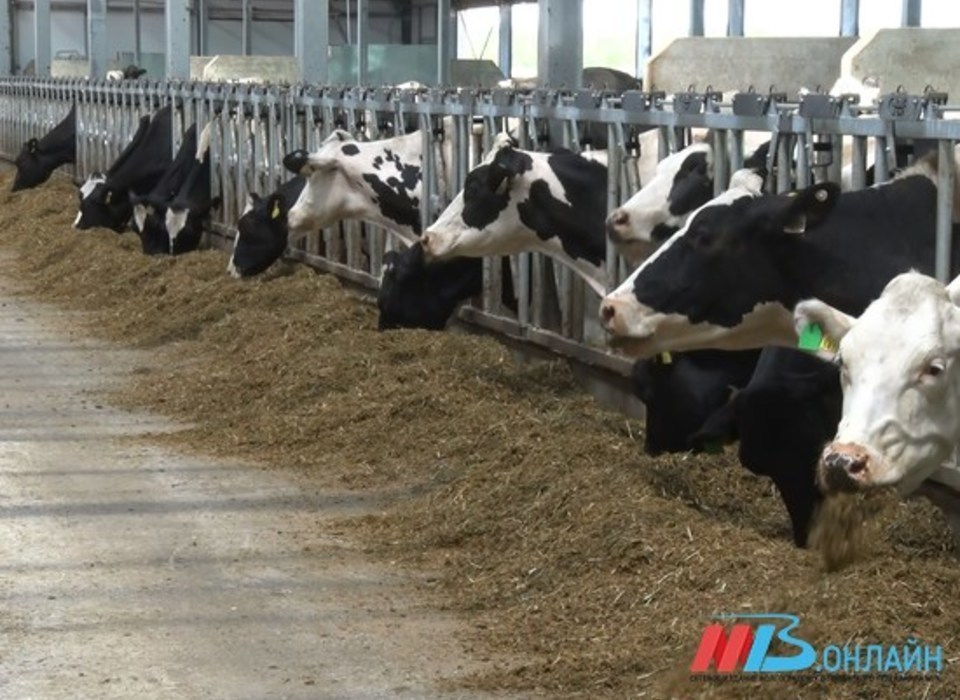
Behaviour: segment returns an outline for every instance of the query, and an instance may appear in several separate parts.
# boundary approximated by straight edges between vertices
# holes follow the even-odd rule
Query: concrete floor
[[[479,697],[471,694],[440,694],[434,682],[475,668],[454,639],[456,622],[418,604],[408,579],[368,560],[323,519],[367,512],[372,501],[356,494],[302,491],[280,473],[248,465],[203,460],[170,453],[128,436],[176,428],[160,418],[123,412],[102,404],[96,393],[146,359],[62,332],[69,315],[45,306],[12,298],[0,263],[0,698],[380,698]]]

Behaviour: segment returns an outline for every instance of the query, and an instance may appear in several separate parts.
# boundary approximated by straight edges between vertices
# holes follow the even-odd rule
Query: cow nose
[[[608,216],[606,223],[606,227],[608,236],[612,242],[618,243],[623,241],[621,230],[629,225],[629,214],[622,209],[617,209]]]
[[[619,329],[619,315],[614,301],[606,301],[601,304],[599,312],[602,325],[608,332],[616,334]]]
[[[435,236],[430,231],[426,231],[421,237],[420,242],[424,257],[429,258],[434,255],[435,241]]]
[[[854,491],[867,475],[869,471],[869,457],[865,449],[857,445],[849,444],[834,444],[826,450],[821,461],[821,481],[826,491]]]

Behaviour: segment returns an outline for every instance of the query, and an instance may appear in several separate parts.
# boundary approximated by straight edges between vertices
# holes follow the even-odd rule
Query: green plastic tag
[[[823,335],[822,330],[817,324],[809,323],[802,330],[799,336],[798,344],[798,348],[807,351],[814,352],[819,349],[823,340]]]

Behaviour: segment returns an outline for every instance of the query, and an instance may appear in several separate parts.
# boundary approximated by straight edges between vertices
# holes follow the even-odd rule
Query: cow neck
[[[937,188],[925,175],[913,175],[879,186],[842,195],[834,211],[823,225],[803,236],[801,244],[790,246],[791,259],[781,264],[791,279],[790,289],[799,290],[792,304],[803,298],[819,298],[845,313],[860,314],[872,300],[879,296],[887,282],[901,272],[915,268],[930,275],[934,262]]]

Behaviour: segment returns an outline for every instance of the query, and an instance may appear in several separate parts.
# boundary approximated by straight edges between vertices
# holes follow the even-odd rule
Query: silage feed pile
[[[337,280],[295,265],[281,266],[258,280],[237,281],[225,275],[226,254],[212,250],[174,260],[144,258],[135,235],[71,230],[76,198],[71,184],[56,180],[35,191],[0,195],[0,247],[13,254],[20,285],[32,297],[86,312],[86,332],[149,351],[150,359],[112,400],[165,413],[192,426],[160,440],[218,455],[237,456],[295,474],[304,486],[368,489],[391,494],[381,515],[343,523],[375,556],[430,572],[422,591],[431,604],[458,612],[464,621],[472,653],[495,661],[491,670],[468,680],[476,688],[557,697],[960,698],[960,565],[944,516],[924,500],[873,499],[869,535],[847,565],[827,573],[819,555],[791,545],[787,516],[769,482],[738,467],[733,449],[722,455],[649,458],[642,453],[642,424],[602,410],[579,390],[563,362],[517,364],[496,340],[456,333],[376,332],[375,309],[342,290]],[[792,613],[802,621],[795,634],[814,645],[903,644],[911,637],[944,649],[943,676],[893,681],[881,674],[837,678],[808,676],[726,682],[690,679],[689,668],[704,629],[716,613]]]

